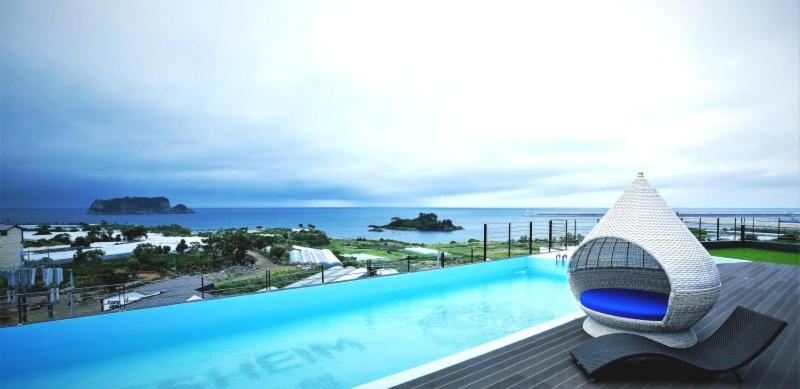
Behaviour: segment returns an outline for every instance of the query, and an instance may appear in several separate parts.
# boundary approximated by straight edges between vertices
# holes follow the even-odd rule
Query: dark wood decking
[[[786,321],[790,324],[770,347],[752,363],[740,369],[743,381],[738,383],[733,374],[710,375],[662,360],[644,359],[618,364],[608,370],[594,382],[589,382],[573,363],[569,355],[571,349],[590,338],[581,328],[582,318],[486,354],[397,386],[401,388],[539,388],[652,387],[725,387],[800,388],[800,291],[800,267],[759,263],[719,264],[723,286],[720,298],[710,313],[694,327],[699,339],[703,339],[716,330],[738,304]]]

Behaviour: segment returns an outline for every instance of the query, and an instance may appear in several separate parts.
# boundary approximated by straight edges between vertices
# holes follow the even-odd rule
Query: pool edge
[[[389,388],[446,368],[462,362],[498,349],[575,320],[585,316],[583,311],[579,310],[554,319],[479,345],[415,367],[356,386],[357,389],[366,389]]]

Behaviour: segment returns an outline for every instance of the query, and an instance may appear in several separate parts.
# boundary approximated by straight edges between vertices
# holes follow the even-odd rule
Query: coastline
[[[179,224],[195,231],[208,231],[227,228],[255,227],[260,225],[264,227],[291,227],[300,224],[315,224],[317,228],[326,231],[330,237],[345,238],[389,239],[410,242],[427,243],[444,243],[482,238],[483,223],[533,222],[542,221],[546,223],[545,218],[527,217],[524,212],[604,212],[605,208],[445,208],[407,207],[350,207],[328,208],[294,207],[275,207],[271,208],[193,208],[194,214],[115,215],[85,215],[86,208],[74,208],[0,209],[0,223],[21,224],[57,223],[72,224],[81,222],[99,223],[103,220],[113,223],[152,226],[159,225]],[[465,229],[445,232],[386,230],[382,232],[369,232],[367,225],[388,220],[395,216],[410,218],[416,217],[419,212],[434,212],[441,218],[451,219]],[[746,212],[755,210],[767,212],[793,212],[800,213],[800,209],[781,208],[674,208],[679,212]]]

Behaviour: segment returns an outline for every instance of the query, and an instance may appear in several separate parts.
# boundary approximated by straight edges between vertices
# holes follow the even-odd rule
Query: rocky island
[[[463,227],[454,225],[450,219],[439,220],[437,215],[434,213],[420,213],[418,217],[413,219],[403,219],[399,217],[393,217],[390,223],[382,226],[374,225],[369,226],[370,230],[379,232],[384,229],[399,230],[439,231],[451,231],[464,229]]]
[[[195,212],[182,203],[172,207],[169,200],[165,197],[160,197],[132,197],[114,198],[106,200],[98,199],[93,202],[87,212],[87,214],[96,215],[122,215],[145,214],[190,214]]]

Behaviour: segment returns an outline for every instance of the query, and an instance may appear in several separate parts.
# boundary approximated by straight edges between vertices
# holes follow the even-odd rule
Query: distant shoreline
[[[602,208],[440,208],[407,207],[264,207],[260,208],[195,208],[194,214],[119,215],[85,215],[85,208],[0,208],[0,223],[21,224],[56,224],[99,223],[103,220],[113,223],[151,226],[158,225],[179,224],[194,231],[211,231],[219,229],[264,226],[296,226],[301,223],[314,224],[331,236],[344,238],[393,239],[425,243],[442,243],[482,238],[484,223],[534,222],[534,235],[546,234],[546,218],[524,217],[525,211],[542,212],[588,210],[594,212],[605,212]],[[442,217],[455,220],[464,230],[443,232],[433,231],[409,231],[387,230],[383,232],[368,232],[368,225],[388,221],[395,216],[406,218],[417,216],[420,211],[434,212]],[[782,208],[691,208],[677,208],[679,212],[724,210],[737,212],[764,211],[775,213],[795,212],[800,213],[800,209]],[[593,220],[578,218],[578,233],[584,232],[580,220]]]

